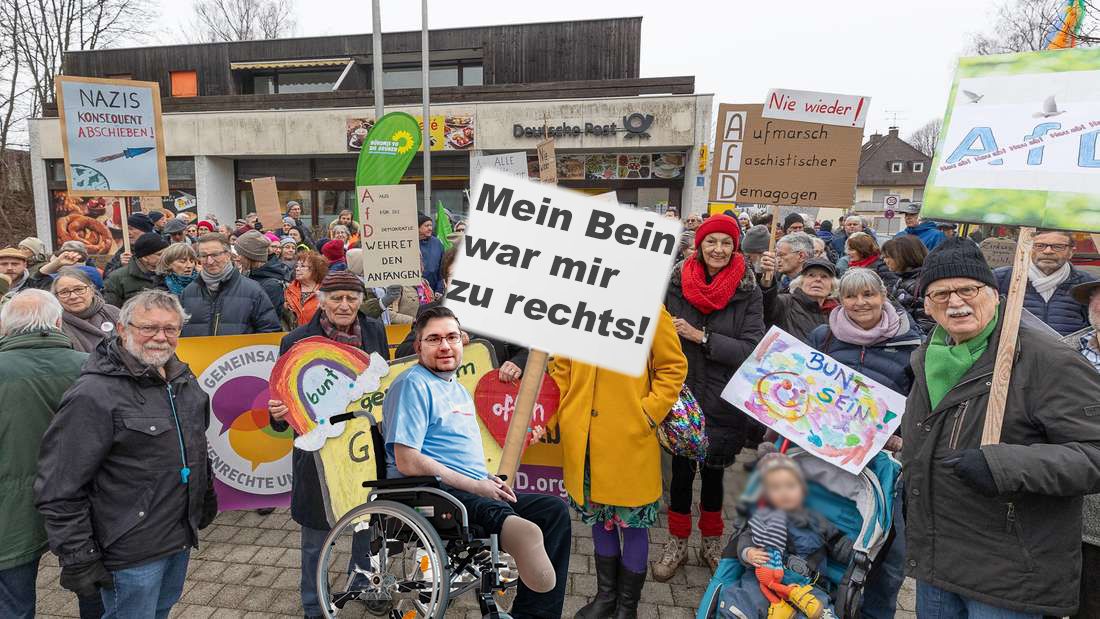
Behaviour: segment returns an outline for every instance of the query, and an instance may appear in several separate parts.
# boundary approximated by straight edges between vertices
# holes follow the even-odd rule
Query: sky
[[[943,113],[956,59],[964,53],[973,33],[986,30],[997,0],[787,0],[782,2],[735,0],[638,0],[630,1],[556,0],[550,3],[521,0],[432,0],[429,4],[429,27],[438,28],[631,16],[643,16],[641,77],[695,75],[697,93],[715,93],[715,103],[761,103],[771,87],[870,96],[871,106],[865,133],[883,132],[897,123],[903,137]],[[298,36],[369,32],[371,28],[370,0],[298,0]],[[381,0],[383,32],[415,30],[421,27],[420,2],[413,0]],[[190,1],[162,1],[161,22],[163,31],[178,33],[191,17]]]

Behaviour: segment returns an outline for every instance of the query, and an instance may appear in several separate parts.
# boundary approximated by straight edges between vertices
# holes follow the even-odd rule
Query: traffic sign
[[[885,209],[893,209],[898,205],[900,200],[900,196],[896,194],[891,194],[884,197],[883,204]]]

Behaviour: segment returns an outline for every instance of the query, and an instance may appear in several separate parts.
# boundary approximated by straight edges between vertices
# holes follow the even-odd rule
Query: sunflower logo
[[[407,130],[398,130],[392,135],[391,140],[395,142],[399,142],[397,149],[397,153],[404,154],[408,152],[413,148],[414,142],[413,136]]]

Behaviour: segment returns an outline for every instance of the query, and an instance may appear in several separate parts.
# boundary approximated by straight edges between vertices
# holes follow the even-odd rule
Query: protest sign
[[[254,200],[255,210],[261,222],[266,230],[281,230],[282,222],[281,207],[275,177],[262,177],[250,180]]]
[[[862,128],[762,118],[762,105],[720,104],[712,170],[710,201],[781,205],[849,208],[853,201],[862,137]]]
[[[780,89],[771,89],[768,94],[762,112],[764,118],[864,128],[870,99],[866,97],[820,92]]]
[[[983,255],[991,268],[996,268],[1010,266],[1013,262],[1017,244],[1015,240],[1006,238],[986,238],[979,245]]]
[[[559,354],[619,372],[638,376],[643,372],[679,239],[679,222],[650,213],[611,204],[569,190],[485,170],[472,196],[469,226],[462,243],[446,303],[471,330],[542,351]]]
[[[402,112],[393,112],[385,115],[371,126],[362,139],[355,180],[357,191],[366,186],[398,184],[421,145],[422,134],[415,118]]]
[[[1100,134],[1100,49],[1071,49],[1054,51],[960,58],[949,98],[938,149],[925,192],[921,216],[969,222],[1100,232],[1100,155],[1097,151],[1097,139]]]
[[[180,338],[176,352],[179,358],[190,366],[202,388],[210,398],[211,416],[207,433],[208,449],[215,478],[215,484],[220,511],[289,506],[292,477],[291,457],[293,433],[289,428],[280,432],[271,427],[267,407],[269,396],[269,377],[278,357],[279,344],[284,332],[234,336]]]
[[[537,147],[539,178],[542,182],[553,183],[557,183],[557,164],[554,138],[551,138],[539,143]]]
[[[471,186],[477,186],[480,172],[485,169],[495,169],[508,174],[524,178],[528,177],[527,156],[525,151],[481,156],[471,157],[471,170],[470,174]]]
[[[418,241],[416,190],[415,184],[399,185],[369,186],[359,188],[359,220],[361,224],[360,240],[363,250],[364,279],[368,287],[383,287],[389,285],[413,286],[421,282],[421,262]]]
[[[68,191],[77,196],[163,196],[169,194],[161,116],[159,83],[124,80],[58,76],[55,85]]]
[[[905,397],[805,344],[777,327],[772,327],[751,355],[737,371],[722,392],[722,398],[741,409],[755,419],[820,458],[852,473],[858,473],[881,448],[899,425],[905,408]]]

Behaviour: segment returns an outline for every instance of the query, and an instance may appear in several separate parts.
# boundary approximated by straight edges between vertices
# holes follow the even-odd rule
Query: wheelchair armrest
[[[414,477],[393,478],[368,481],[363,481],[362,486],[366,488],[385,489],[395,489],[419,487],[424,487],[441,488],[441,478],[437,476],[416,476]]]

